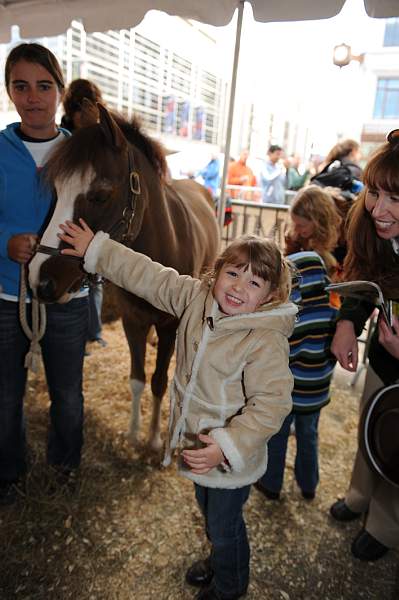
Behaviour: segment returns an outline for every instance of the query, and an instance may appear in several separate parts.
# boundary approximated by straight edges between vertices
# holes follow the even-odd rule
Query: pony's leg
[[[141,423],[141,399],[145,386],[145,372],[144,368],[145,364],[146,340],[149,329],[149,325],[145,323],[139,323],[124,316],[122,320],[127,340],[129,345],[131,360],[130,385],[132,396],[132,402],[130,423],[128,435],[133,445],[137,445],[138,441]]]
[[[168,370],[171,358],[173,354],[176,334],[176,321],[165,327],[156,326],[158,338],[158,346],[156,364],[156,368],[151,381],[151,385],[153,404],[152,415],[148,442],[150,447],[155,450],[159,450],[162,446],[162,441],[160,433],[161,415],[161,402],[168,385]]]

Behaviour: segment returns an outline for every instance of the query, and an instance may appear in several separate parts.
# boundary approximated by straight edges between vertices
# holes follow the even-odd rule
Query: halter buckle
[[[139,195],[141,193],[140,178],[138,172],[134,171],[130,171],[130,188],[132,193],[135,194]]]

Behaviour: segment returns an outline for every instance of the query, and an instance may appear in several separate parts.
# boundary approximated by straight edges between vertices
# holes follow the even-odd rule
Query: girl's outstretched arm
[[[72,248],[66,248],[61,250],[61,254],[69,255],[79,257],[83,257],[85,254],[88,247],[94,236],[93,232],[89,227],[84,220],[80,218],[79,221],[80,225],[76,224],[71,221],[67,221],[63,224],[60,224],[60,229],[64,232],[57,235],[61,240],[72,246]]]

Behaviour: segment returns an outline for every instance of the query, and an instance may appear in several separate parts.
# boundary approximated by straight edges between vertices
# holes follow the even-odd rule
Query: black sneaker
[[[310,501],[314,500],[316,495],[316,492],[314,491],[308,491],[302,490],[301,492],[304,499]]]
[[[357,558],[364,561],[376,561],[385,555],[390,549],[380,542],[364,529],[362,529],[353,541],[351,548],[352,554]]]
[[[256,489],[261,492],[264,496],[270,500],[275,500],[275,501],[280,499],[280,492],[276,492],[268,489],[261,485],[259,481],[253,484]]]
[[[210,561],[209,557],[205,559],[196,561],[192,564],[187,571],[185,576],[186,582],[190,585],[199,587],[202,586],[207,586],[211,581],[213,577],[213,572],[211,568]]]
[[[344,499],[340,499],[334,503],[330,508],[330,513],[333,518],[338,521],[344,522],[348,522],[356,519],[360,517],[361,513],[354,512],[347,506]]]
[[[17,485],[17,481],[6,481],[0,480],[0,506],[8,506],[14,504],[16,501],[18,496]]]

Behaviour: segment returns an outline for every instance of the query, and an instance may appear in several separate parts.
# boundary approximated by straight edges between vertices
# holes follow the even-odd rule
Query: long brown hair
[[[349,215],[348,236],[348,252],[344,264],[344,279],[349,280],[363,279],[377,282],[388,297],[397,297],[399,293],[399,259],[393,250],[391,240],[384,240],[378,237],[371,215],[366,209],[365,204],[367,189],[374,189],[378,187],[390,192],[399,193],[399,145],[394,143],[385,143],[373,155],[365,168],[363,177],[366,188],[361,192]]]
[[[340,227],[342,220],[338,213],[331,194],[324,189],[316,185],[310,185],[301,189],[295,197],[290,212],[292,214],[305,219],[314,225],[313,235],[308,240],[302,240],[304,249],[309,250],[313,250],[319,254],[322,258],[330,275],[337,269],[337,262],[332,253],[337,244],[340,232]],[[287,238],[293,238],[293,227],[291,227],[288,232]]]
[[[340,142],[339,142],[333,146],[326,157],[324,163],[327,164],[336,160],[341,160],[346,158],[354,151],[359,150],[360,144],[352,139],[346,139]]]

